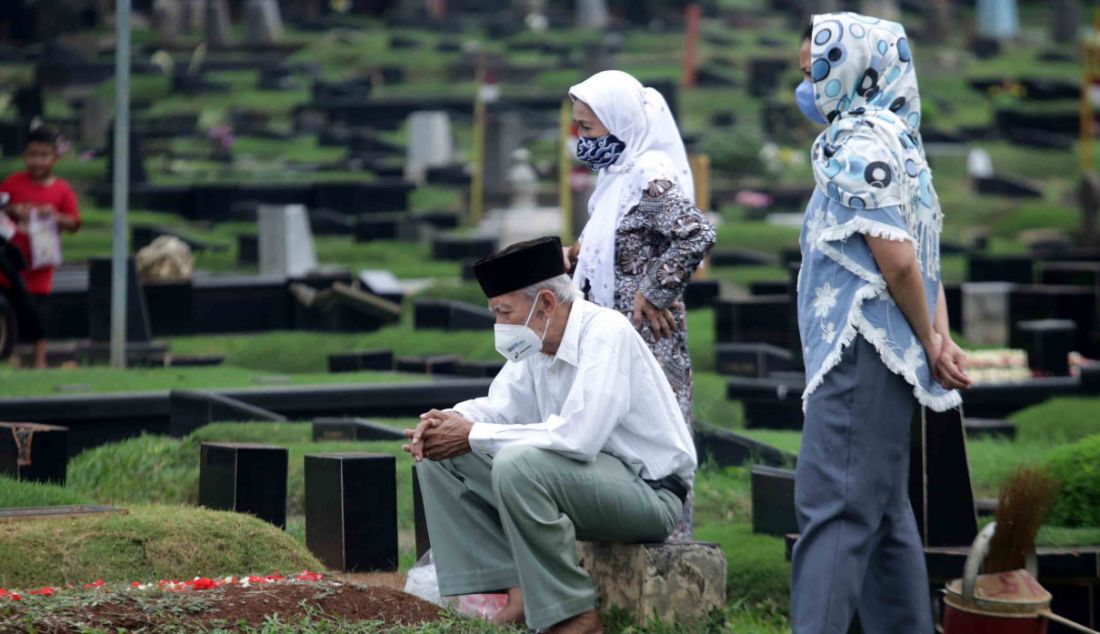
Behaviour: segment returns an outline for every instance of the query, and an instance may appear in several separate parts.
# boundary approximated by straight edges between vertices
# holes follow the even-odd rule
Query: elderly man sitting
[[[529,628],[581,633],[602,631],[592,580],[578,564],[576,540],[619,542],[662,542],[678,524],[697,462],[693,443],[667,379],[648,347],[624,315],[578,298],[565,272],[560,239],[544,238],[514,245],[475,264],[474,271],[496,317],[496,349],[509,360],[491,385],[488,396],[459,403],[452,410],[425,412],[405,447],[419,463],[417,468],[442,596],[508,591],[509,602],[496,619],[500,623],[525,621]]]

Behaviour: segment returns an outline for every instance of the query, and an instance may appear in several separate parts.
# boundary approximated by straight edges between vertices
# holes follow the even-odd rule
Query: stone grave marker
[[[754,465],[751,470],[752,521],[754,533],[783,537],[788,534],[797,534],[799,530],[795,509],[795,473],[791,470],[759,465]]]
[[[245,21],[246,31],[245,40],[247,44],[254,46],[271,46],[279,43],[283,36],[283,26],[278,0],[247,0],[245,7]]]
[[[939,413],[920,406],[915,413],[911,428],[911,451],[909,481],[910,499],[924,547],[957,546],[969,546],[977,533],[977,521],[971,480],[966,450],[966,439],[961,408]]]
[[[105,97],[93,94],[88,96],[83,102],[80,109],[80,143],[82,148],[89,149],[100,149],[107,146],[107,134],[111,127],[111,120],[113,112],[113,107],[111,101]]]
[[[305,455],[305,514],[307,547],[329,568],[344,571],[392,571],[397,569],[398,555],[396,460],[390,455],[363,453],[329,453]]]
[[[91,258],[89,263],[88,308],[88,326],[89,338],[96,342],[105,342],[110,340],[111,289],[112,281],[110,258]],[[139,282],[133,258],[127,258],[127,342],[149,342],[152,336],[149,315],[142,286]]]
[[[788,467],[796,462],[796,456],[780,450],[742,434],[719,428],[701,428],[697,425],[693,433],[694,443],[700,464],[711,462],[718,467],[741,466],[748,464],[762,464],[774,467]]]
[[[437,355],[435,356],[403,356],[395,358],[394,371],[401,372],[423,374],[455,374],[458,365],[461,361],[461,357],[457,355]]]
[[[1046,319],[1045,320],[1021,321],[1016,324],[1018,336],[1023,348],[1027,352],[1029,366],[1031,370],[1042,376],[1069,376],[1068,354],[1075,349],[1077,335],[1077,326],[1072,320]]]
[[[969,178],[988,178],[994,176],[994,169],[992,159],[987,151],[982,148],[974,148],[967,154],[967,173]]]
[[[515,111],[490,109],[487,115],[487,125],[485,133],[485,156],[483,164],[484,176],[484,185],[486,194],[499,197],[508,191],[508,175],[512,153],[515,149],[524,145],[524,127],[522,115]]]
[[[1082,239],[1086,245],[1095,245],[1100,243],[1100,232],[1098,232],[1098,222],[1100,222],[1100,174],[1089,173],[1084,175],[1077,191],[1077,200],[1082,216]]]
[[[790,307],[791,301],[788,295],[776,296],[746,297],[733,299],[719,299],[714,302],[715,312],[716,341],[723,342],[769,343],[784,348],[788,348],[790,332]]]
[[[179,0],[181,7],[181,29],[187,33],[201,33],[204,31],[206,22],[206,0]]]
[[[283,206],[261,205],[258,211],[259,237],[259,261],[261,274],[288,277],[301,276],[316,268],[318,264],[306,208],[302,205],[287,205]]]
[[[154,0],[152,16],[157,38],[156,42],[160,47],[170,48],[178,42],[182,28],[182,8],[178,0]]]
[[[332,354],[328,356],[328,372],[333,373],[339,373],[358,372],[370,370],[379,371],[389,371],[393,369],[393,353],[389,350],[367,350]]]
[[[715,345],[715,371],[720,374],[734,376],[764,378],[774,372],[791,372],[797,370],[797,364],[789,350],[771,344],[761,343],[743,342],[739,343],[720,343]]]
[[[230,420],[235,421],[257,421],[286,422],[286,417],[271,411],[213,391],[189,390],[170,390],[169,395],[169,433],[176,437],[182,437],[203,426],[213,422]]]
[[[976,13],[977,31],[980,36],[993,39],[1008,39],[1015,38],[1019,33],[1019,20],[1016,0],[978,0]]]
[[[503,369],[504,361],[462,361],[457,366],[454,373],[458,376],[477,378],[494,378]]]
[[[409,114],[407,127],[409,135],[405,168],[405,179],[422,184],[425,178],[427,168],[449,164],[454,158],[454,148],[449,114],[445,111],[420,111]]]
[[[212,49],[231,47],[233,44],[232,25],[230,12],[227,0],[207,0],[205,15],[205,39],[208,47]]]
[[[405,440],[402,430],[361,418],[318,418],[313,420],[312,427],[312,438],[313,442],[334,441],[348,441],[352,442],[367,441]]]
[[[968,258],[968,282],[1007,282],[1019,284],[1031,284],[1034,280],[1034,259],[1029,255],[990,255],[979,253],[971,253]]]
[[[1001,282],[982,282],[962,284],[962,330],[966,340],[976,345],[1004,346],[1009,343],[1011,333],[1010,328],[1009,300],[1012,284]]]
[[[576,24],[578,29],[602,30],[607,28],[610,23],[610,16],[606,0],[578,0],[576,4]]]
[[[288,454],[287,448],[271,445],[240,443],[201,443],[200,455],[199,505],[207,508],[251,514],[280,528],[285,528],[286,516]]]
[[[68,457],[68,429],[65,427],[32,423],[6,423],[0,423],[0,474],[18,480],[65,485],[66,481]]]
[[[489,237],[439,234],[433,237],[431,243],[433,259],[456,260],[461,260],[484,257],[493,253],[497,250],[497,239]]]
[[[411,467],[412,479],[414,522],[415,546],[416,557],[418,561],[427,553],[431,546],[421,491],[418,478],[417,468],[415,464]]]

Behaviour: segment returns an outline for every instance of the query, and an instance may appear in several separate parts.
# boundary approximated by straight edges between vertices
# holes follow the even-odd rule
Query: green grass
[[[60,520],[45,520],[0,524],[0,586],[24,588],[46,585],[80,584],[99,579],[111,582],[127,582],[135,580],[184,579],[200,576],[298,571],[304,569],[318,570],[323,567],[305,548],[276,527],[247,515],[168,505],[130,506],[127,514]]]
[[[792,227],[773,225],[762,222],[730,222],[718,227],[717,249],[730,248],[738,248],[749,249],[766,253],[779,253],[783,250],[797,248],[800,229]]]
[[[1044,440],[1052,442],[1071,442],[1089,435],[1100,433],[1100,399],[1081,397],[1060,397],[1015,413],[1010,418],[1017,426],[1018,438],[1023,441]]]
[[[23,481],[16,480],[5,476],[0,476],[0,508],[69,505],[89,504],[90,500],[74,490],[57,485]]]
[[[86,393],[130,392],[212,388],[219,389],[253,387],[276,384],[308,385],[313,384],[356,384],[390,382],[413,382],[425,379],[417,376],[378,372],[327,374],[315,364],[310,367],[313,373],[285,374],[231,366],[184,368],[157,368],[138,371],[96,367],[65,369],[53,369],[31,372],[18,370],[8,366],[0,366],[0,398],[67,395]],[[302,362],[288,352],[285,368]],[[319,364],[324,364],[324,358],[320,358]],[[294,369],[283,369],[288,373]]]

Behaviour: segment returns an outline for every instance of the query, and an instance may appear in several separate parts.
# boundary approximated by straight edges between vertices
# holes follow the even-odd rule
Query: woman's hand
[[[580,249],[580,243],[579,241],[568,247],[563,247],[563,259],[565,264],[566,272],[572,272],[577,263]]]
[[[635,327],[640,330],[644,324],[648,323],[656,341],[669,336],[679,328],[670,310],[662,310],[653,305],[644,295],[641,291],[637,291],[634,298],[633,313],[632,321]]]
[[[966,371],[967,359],[964,351],[948,337],[944,337],[936,333],[942,340],[938,356],[934,362],[930,361],[933,378],[947,389],[967,389],[971,387],[971,382]]]

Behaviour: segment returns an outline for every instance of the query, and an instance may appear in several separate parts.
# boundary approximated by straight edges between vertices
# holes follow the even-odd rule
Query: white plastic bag
[[[429,602],[443,606],[447,605],[440,596],[434,561],[432,559],[431,550],[428,550],[408,573],[404,591],[407,593]]]
[[[507,602],[507,594],[484,594],[466,595],[456,598],[449,597],[445,598],[440,595],[435,565],[430,549],[421,558],[413,568],[409,570],[405,586],[405,592],[424,600],[438,605],[455,609],[460,613],[485,619],[491,619]]]
[[[62,262],[61,244],[58,225],[52,216],[44,213],[33,212],[28,222],[28,232],[31,254],[30,268],[37,269],[59,266]]]

